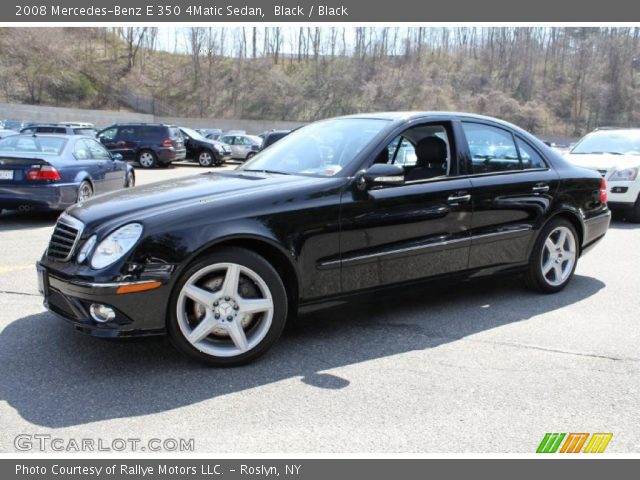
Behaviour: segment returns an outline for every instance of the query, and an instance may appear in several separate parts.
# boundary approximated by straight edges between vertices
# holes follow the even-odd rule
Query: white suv
[[[599,171],[607,182],[608,203],[609,209],[623,211],[627,219],[633,222],[640,223],[640,202],[639,198],[640,188],[640,129],[598,129],[583,137],[565,156],[571,163]]]

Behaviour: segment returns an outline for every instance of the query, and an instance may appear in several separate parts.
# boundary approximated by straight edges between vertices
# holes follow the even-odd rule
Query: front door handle
[[[461,194],[463,195],[457,194],[453,194],[448,197],[447,202],[450,203],[461,203],[470,201],[472,195],[468,194]]]
[[[545,184],[538,184],[532,188],[532,191],[535,193],[547,193],[549,190],[549,186]]]

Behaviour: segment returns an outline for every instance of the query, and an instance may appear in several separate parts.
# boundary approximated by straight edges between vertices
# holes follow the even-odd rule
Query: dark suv
[[[20,134],[49,133],[75,135],[82,135],[94,137],[96,133],[95,129],[88,127],[74,127],[55,124],[34,124],[20,130]]]
[[[139,123],[137,124],[116,124],[106,128],[98,133],[97,137],[107,149],[114,153],[120,153],[126,161],[137,161],[142,168],[151,168],[157,166],[165,166],[174,161],[181,160],[187,156],[183,137],[178,127],[164,124],[149,124]]]

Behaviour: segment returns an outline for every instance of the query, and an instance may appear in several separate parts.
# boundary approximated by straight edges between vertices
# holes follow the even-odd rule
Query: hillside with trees
[[[124,108],[163,115],[307,121],[356,112],[390,110],[457,110],[499,116],[540,134],[578,135],[602,125],[640,126],[640,28],[468,27],[464,28],[408,27],[335,27],[194,27],[161,31],[150,27],[127,27],[119,28],[0,28],[0,102],[112,109]]]

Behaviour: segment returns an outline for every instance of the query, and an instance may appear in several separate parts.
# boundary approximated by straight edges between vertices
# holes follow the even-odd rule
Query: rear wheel
[[[287,296],[281,278],[272,266],[262,257],[248,250],[237,248],[224,248],[195,262],[183,275],[172,293],[167,329],[173,342],[181,351],[198,360],[214,366],[236,366],[252,361],[266,352],[276,341],[282,333],[287,318]]]
[[[210,167],[214,163],[214,159],[212,153],[207,150],[203,150],[199,153],[198,158],[198,162],[201,166],[206,167]]]
[[[555,293],[565,288],[573,276],[577,264],[578,254],[578,237],[574,227],[568,220],[561,218],[554,218],[542,230],[534,247],[530,261],[529,270],[525,277],[526,283],[532,288],[544,293]]]
[[[93,189],[91,183],[87,181],[82,181],[78,188],[77,202],[87,201],[93,194]]]
[[[126,176],[125,184],[125,188],[131,188],[135,186],[135,176],[133,172],[128,172]]]
[[[139,152],[137,160],[139,164],[142,168],[152,168],[156,166],[157,162],[157,158],[154,152],[148,150],[144,150]]]

